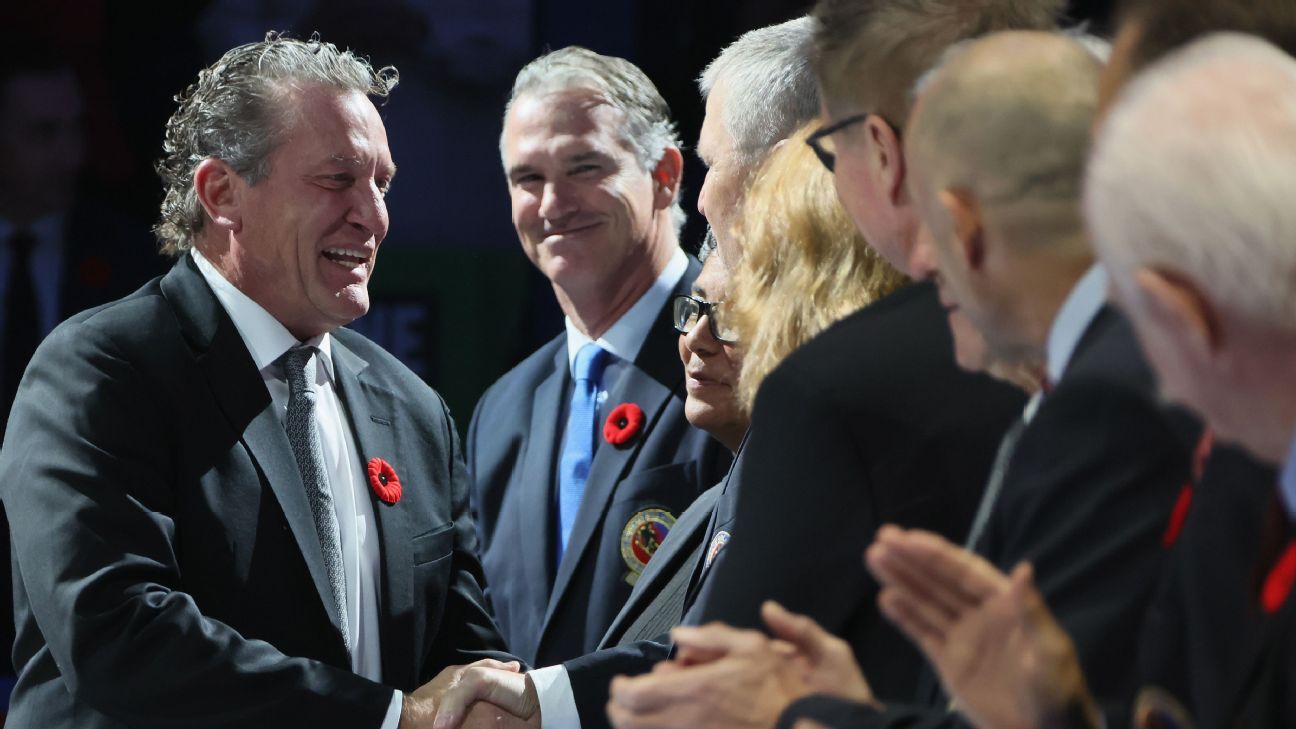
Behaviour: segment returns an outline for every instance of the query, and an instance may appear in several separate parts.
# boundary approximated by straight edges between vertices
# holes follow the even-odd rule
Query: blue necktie
[[[592,342],[579,349],[573,364],[574,385],[569,408],[559,472],[557,565],[561,563],[583,495],[592,460],[595,442],[598,390],[607,353]]]

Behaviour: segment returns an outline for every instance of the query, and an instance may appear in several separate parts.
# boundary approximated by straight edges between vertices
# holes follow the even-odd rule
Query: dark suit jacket
[[[600,642],[599,649],[625,645],[636,641],[658,639],[682,621],[684,604],[691,577],[704,552],[707,529],[722,486],[717,484],[699,496],[681,516],[647,566],[627,600]]]
[[[598,650],[564,662],[583,729],[599,729],[609,726],[606,714],[610,680],[616,675],[645,673],[657,662],[668,657],[670,650],[669,630],[681,622],[687,595],[698,565],[703,558],[707,529],[723,484],[712,487],[699,496],[680,518],[648,565],[624,606],[601,641]]]
[[[188,256],[127,299],[79,315],[58,327],[39,348],[18,395],[0,461],[0,491],[12,523],[18,637],[14,654],[20,673],[9,721],[13,726],[78,727],[378,726],[396,689],[412,690],[448,664],[468,662],[503,646],[482,600],[465,476],[454,426],[439,397],[388,354],[348,329],[335,331],[333,355],[338,388],[363,460],[378,456],[392,463],[405,491],[394,506],[374,501],[375,525],[381,538],[380,611],[383,686],[350,673],[309,507],[284,428],[242,339]]]
[[[956,367],[945,313],[931,284],[913,284],[848,316],[796,350],[768,376],[757,396],[750,430],[717,511],[716,529],[733,535],[706,571],[686,623],[719,620],[742,627],[762,627],[758,611],[763,599],[775,599],[794,611],[805,613],[852,644],[870,680],[881,695],[911,695],[920,663],[916,650],[882,618],[876,607],[877,585],[862,567],[862,555],[881,523],[927,528],[959,541],[968,529],[1001,436],[1026,401],[1021,392]]]
[[[1189,477],[1190,453],[1198,432],[1194,420],[1164,405],[1127,322],[1113,310],[1104,308],[1084,333],[1063,376],[1024,431],[1011,460],[979,551],[1006,572],[1024,559],[1033,562],[1039,588],[1056,617],[1073,638],[1091,691],[1103,701],[1127,706],[1136,684],[1135,650],[1145,613],[1159,578],[1165,552],[1163,541],[1174,503]],[[948,699],[937,691],[924,696],[924,705],[890,703],[883,714],[858,706],[844,715],[818,714],[834,726],[948,727],[965,725],[961,717],[947,712]]]
[[[1143,686],[1158,688],[1175,697],[1202,728],[1230,726],[1241,715],[1259,710],[1242,726],[1296,726],[1296,716],[1291,699],[1273,700],[1292,695],[1292,681],[1296,676],[1289,656],[1296,648],[1290,623],[1291,607],[1272,616],[1264,613],[1258,600],[1266,574],[1290,538],[1276,490],[1277,470],[1231,447],[1216,447],[1211,454],[1202,480],[1194,492],[1183,530],[1170,554],[1164,582],[1152,606],[1140,642]],[[1257,722],[1270,709],[1267,721]]]
[[[473,506],[481,541],[488,600],[512,651],[533,665],[550,665],[594,650],[631,591],[630,570],[622,554],[622,533],[635,515],[649,508],[662,508],[677,518],[700,493],[720,479],[730,459],[727,451],[705,433],[690,426],[684,417],[684,377],[667,303],[634,362],[608,397],[605,412],[623,402],[639,404],[647,418],[640,435],[621,447],[600,441],[592,463],[584,495],[561,567],[555,571],[553,563],[556,462],[564,425],[558,421],[571,388],[564,333],[494,383],[478,403],[468,435],[468,465],[473,477]],[[674,293],[687,293],[700,268],[694,260]]]
[[[58,312],[60,321],[86,309],[127,295],[151,278],[164,272],[166,268],[147,225],[127,220],[113,210],[91,200],[81,200],[71,210],[64,220],[62,267]],[[0,600],[0,652],[8,656],[14,640],[12,600]],[[9,567],[9,533],[7,520],[0,509],[0,584],[11,585]],[[11,402],[0,402],[0,431],[5,426]],[[12,316],[37,316],[36,312],[0,312],[0,319]],[[7,660],[0,663],[0,674],[12,674],[14,668]]]

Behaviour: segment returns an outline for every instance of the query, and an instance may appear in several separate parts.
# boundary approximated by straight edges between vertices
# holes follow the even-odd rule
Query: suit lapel
[[[645,418],[643,429],[632,441],[621,446],[614,446],[603,440],[601,424],[595,429],[597,447],[573,530],[556,577],[545,618],[546,629],[596,531],[602,524],[604,514],[617,486],[658,423],[666,406],[683,383],[683,370],[676,354],[675,333],[667,316],[668,303],[659,311],[634,363],[624,371],[614,391],[610,391],[601,412],[604,417],[620,404],[633,402],[643,410]],[[691,267],[672,293],[688,289],[697,272]]]
[[[705,537],[720,490],[718,485],[701,494],[686,513],[688,520],[681,519],[671,531],[649,562],[626,603],[617,614],[599,646],[600,649],[617,644],[627,628],[650,607],[665,585],[681,570],[693,570],[686,560]]]
[[[336,632],[338,649],[343,648],[339,618],[328,580],[318,537],[305,491],[282,421],[276,412],[268,391],[239,333],[202,278],[191,259],[186,255],[162,281],[162,292],[175,308],[182,330],[197,354],[197,359],[218,404],[234,430],[241,433],[241,439],[262,479],[273,491],[305,562],[318,594],[321,608],[327,612]]]
[[[410,510],[397,504],[386,504],[374,498],[372,490],[366,488],[362,491],[372,504],[380,546],[382,569],[379,585],[380,599],[380,642],[382,646],[382,675],[387,684],[397,686],[413,685],[417,683],[409,651],[396,648],[413,646],[412,620],[407,619],[415,611],[412,544],[414,525],[410,523]],[[345,347],[336,336],[332,340],[334,369],[341,397],[355,438],[361,478],[367,479],[366,467],[370,458],[379,457],[400,468],[400,458],[393,428],[396,404],[390,392],[367,382],[364,373],[368,363]]]
[[[550,595],[554,577],[553,557],[556,538],[553,491],[550,487],[556,480],[555,456],[559,446],[562,429],[558,421],[563,410],[563,399],[570,379],[568,368],[565,336],[559,340],[550,373],[534,391],[529,432],[523,466],[519,508],[516,512],[518,523],[512,527],[521,541],[519,558],[524,563],[527,583],[525,594],[531,603],[528,607],[538,619],[546,613],[546,596]],[[522,647],[522,655],[534,655],[538,649],[539,638],[537,634],[532,645]]]

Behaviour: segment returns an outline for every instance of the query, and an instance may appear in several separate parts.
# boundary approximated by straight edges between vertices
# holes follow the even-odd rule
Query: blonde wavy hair
[[[739,403],[749,412],[762,381],[784,357],[834,322],[904,285],[909,280],[877,254],[861,235],[836,197],[832,175],[823,167],[805,141],[818,125],[803,125],[787,142],[774,150],[756,174],[745,198],[735,233],[742,249],[742,257],[733,267],[728,308],[745,351],[738,386]]]

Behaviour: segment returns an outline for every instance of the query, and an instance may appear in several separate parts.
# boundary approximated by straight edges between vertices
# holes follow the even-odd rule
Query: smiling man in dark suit
[[[492,385],[478,404],[468,436],[468,459],[490,603],[512,650],[533,665],[553,664],[594,650],[647,563],[646,554],[633,548],[634,534],[645,525],[664,536],[691,502],[721,478],[730,459],[724,447],[684,420],[684,382],[669,311],[671,296],[688,293],[700,267],[678,246],[678,194],[683,160],[667,105],[647,77],[629,62],[572,46],[536,59],[519,73],[506,111],[501,150],[515,224],[524,252],[549,280],[566,317],[565,331]]]
[[[343,327],[368,309],[367,284],[389,223],[383,198],[395,171],[382,122],[369,96],[386,97],[397,77],[329,44],[271,37],[233,50],[198,76],[168,124],[161,174],[166,190],[158,236],[178,259],[171,271],[123,300],[77,315],[55,330],[38,349],[18,392],[0,461],[1,492],[13,526],[18,681],[8,722],[17,727],[294,726],[418,727],[430,723],[431,706],[453,670],[408,696],[447,666],[498,653],[503,646],[482,599],[464,468],[452,422],[440,398],[396,359]]]

